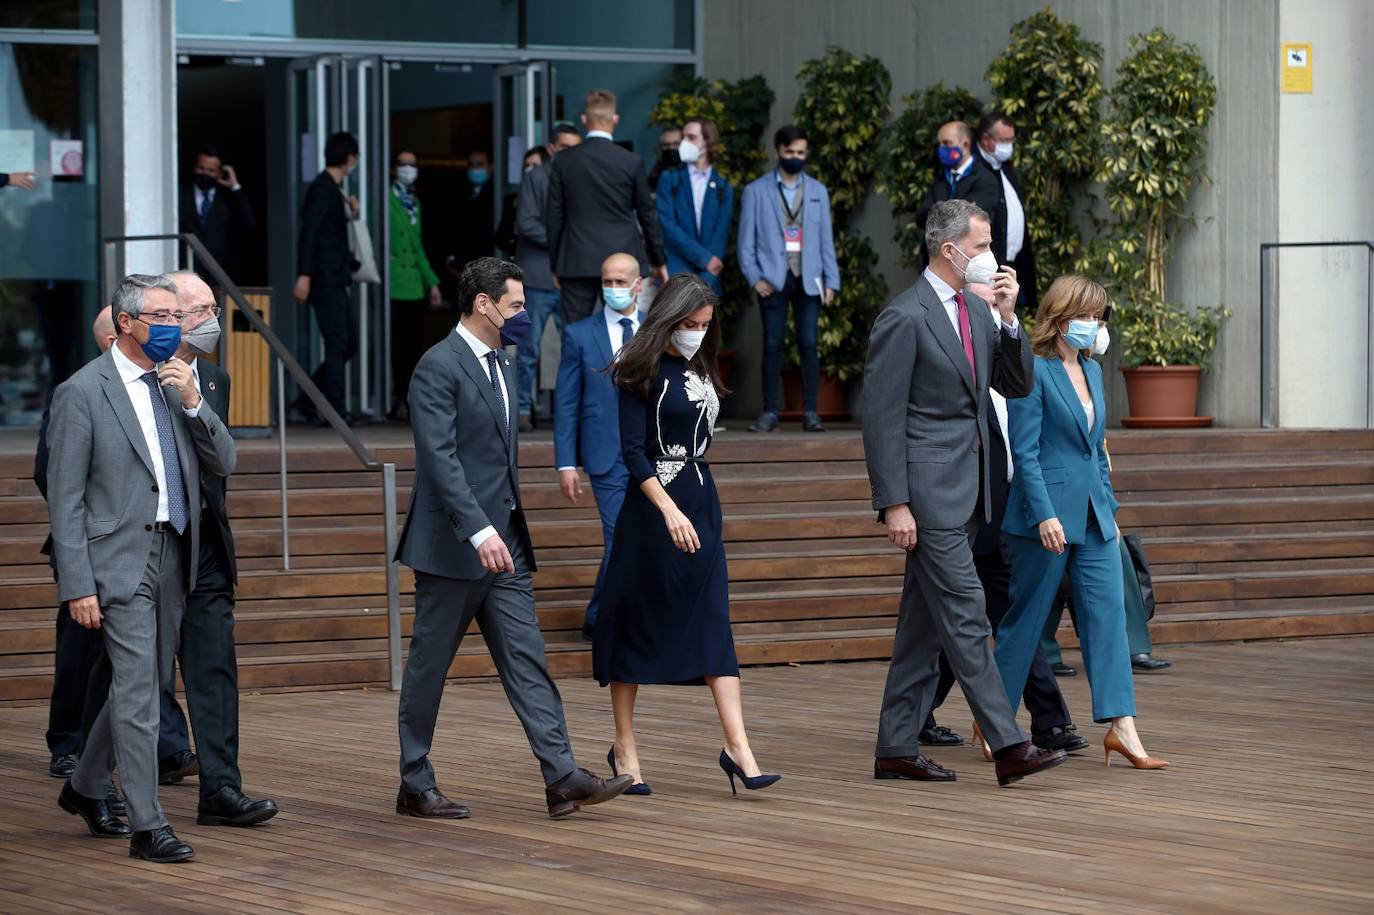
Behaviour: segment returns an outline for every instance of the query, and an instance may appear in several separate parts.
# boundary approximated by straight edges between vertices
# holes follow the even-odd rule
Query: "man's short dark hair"
[[[465,315],[473,313],[476,295],[485,294],[493,301],[497,301],[507,293],[509,280],[523,281],[523,271],[515,264],[496,257],[485,256],[474,259],[465,265],[460,276],[458,301],[460,313]]]
[[[985,113],[978,122],[977,131],[977,136],[980,140],[985,136],[989,135],[992,129],[999,124],[1005,124],[1015,130],[1015,124],[1001,110],[993,109]]]
[[[550,160],[550,155],[546,147],[539,145],[528,149],[522,158],[522,162],[532,156],[537,156],[542,164],[547,164]]]
[[[782,148],[788,146],[799,140],[808,140],[807,136],[804,130],[800,127],[794,124],[787,124],[777,130],[774,136],[774,148]]]
[[[359,145],[355,136],[347,132],[338,132],[328,137],[325,146],[325,163],[327,167],[344,165],[350,155],[359,157]]]
[[[556,141],[557,136],[568,134],[577,135],[580,139],[582,134],[575,125],[565,122],[561,122],[556,124],[553,130],[553,137]]]
[[[197,152],[197,158],[202,157],[208,157],[223,160],[221,153],[217,146],[210,144],[205,144],[200,147]]]

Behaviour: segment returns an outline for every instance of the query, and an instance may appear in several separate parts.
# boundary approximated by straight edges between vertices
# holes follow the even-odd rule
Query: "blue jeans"
[[[562,319],[559,308],[560,294],[558,290],[525,287],[526,309],[529,313],[533,324],[532,328],[520,344],[517,351],[518,414],[526,416],[532,415],[542,334],[549,315],[554,317],[556,327],[561,339]]]
[[[586,610],[585,621],[587,625],[595,625],[601,595],[610,558],[616,522],[622,507],[629,481],[628,471],[622,462],[618,461],[607,474],[589,476],[603,527],[604,550],[592,597]]]
[[[820,296],[805,294],[801,280],[789,272],[783,288],[760,300],[760,312],[764,327],[763,394],[765,412],[779,412],[779,390],[789,302],[792,309],[800,358],[805,412],[816,412],[819,366],[817,343]]]

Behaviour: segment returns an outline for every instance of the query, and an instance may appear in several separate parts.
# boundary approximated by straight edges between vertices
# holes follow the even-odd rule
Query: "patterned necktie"
[[[971,327],[969,313],[963,293],[957,291],[954,297],[958,311],[959,332],[964,352],[967,358],[972,376],[976,385],[977,380],[973,346],[971,336]]]
[[[496,350],[491,350],[486,353],[485,357],[488,363],[489,377],[503,420],[503,425],[507,434],[509,434],[509,418],[508,411],[499,380],[498,356]]]
[[[213,191],[202,192],[202,199],[199,211],[199,218],[202,225],[207,222],[209,213],[213,203]]]
[[[156,426],[158,442],[163,462],[169,518],[169,522],[178,533],[184,532],[188,522],[187,501],[177,447],[169,411],[155,371],[149,371],[140,377],[148,386]]]
[[[629,343],[634,335],[633,321],[629,318],[620,318],[619,323],[623,330],[621,344],[622,348]]]

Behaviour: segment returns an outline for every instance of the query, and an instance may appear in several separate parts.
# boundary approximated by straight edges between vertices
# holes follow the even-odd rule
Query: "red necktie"
[[[976,368],[971,337],[971,327],[968,309],[962,292],[956,292],[954,297],[957,307],[959,331],[964,351],[976,386]]]

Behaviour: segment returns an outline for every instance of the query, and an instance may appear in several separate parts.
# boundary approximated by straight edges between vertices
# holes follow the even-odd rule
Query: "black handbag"
[[[1156,611],[1156,600],[1153,588],[1151,572],[1145,554],[1142,542],[1137,534],[1127,534],[1125,538],[1125,544],[1133,565],[1145,612],[1145,619],[1152,620]]]

